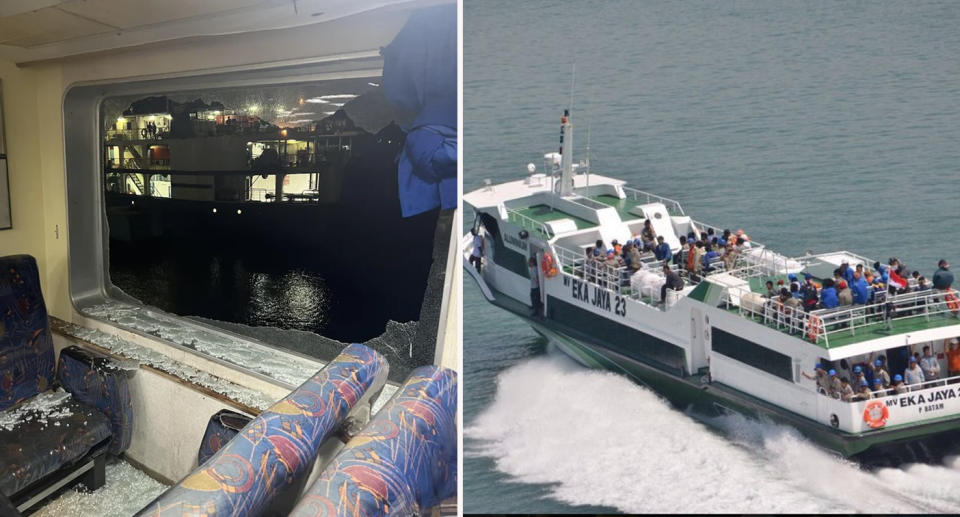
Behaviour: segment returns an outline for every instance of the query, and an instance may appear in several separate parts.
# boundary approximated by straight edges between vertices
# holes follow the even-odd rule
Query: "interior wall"
[[[41,274],[45,279],[46,271],[43,206],[43,184],[41,170],[40,127],[37,105],[37,75],[35,71],[18,68],[12,62],[0,61],[0,86],[2,90],[4,123],[8,160],[12,229],[0,231],[0,255],[29,254],[37,258]]]
[[[0,76],[3,82],[14,230],[0,231],[0,254],[29,253],[38,258],[44,295],[49,313],[67,321],[73,320],[68,281],[67,204],[63,131],[63,100],[67,89],[76,84],[201,74],[218,69],[263,68],[304,60],[375,52],[390,42],[406,21],[410,10],[438,2],[427,0],[373,11],[330,22],[297,28],[208,38],[196,38],[33,64],[23,67],[0,61]]]

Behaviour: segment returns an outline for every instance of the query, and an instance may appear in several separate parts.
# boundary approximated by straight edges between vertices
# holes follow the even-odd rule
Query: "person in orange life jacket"
[[[947,343],[949,342],[949,347],[946,351],[945,354],[947,358],[948,368],[948,377],[960,376],[960,342],[955,338],[954,338],[944,342],[945,348],[947,347]]]

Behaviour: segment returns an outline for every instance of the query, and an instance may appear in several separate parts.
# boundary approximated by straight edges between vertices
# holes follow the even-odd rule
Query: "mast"
[[[573,135],[572,124],[569,114],[569,110],[564,110],[564,114],[561,118],[561,143],[560,152],[562,159],[562,171],[559,195],[563,197],[569,196],[573,194],[573,158],[572,154],[573,144]]]

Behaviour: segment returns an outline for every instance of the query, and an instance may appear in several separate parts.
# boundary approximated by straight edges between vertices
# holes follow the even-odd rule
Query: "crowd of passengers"
[[[846,306],[872,304],[880,301],[888,294],[900,294],[925,291],[935,289],[943,291],[952,288],[953,275],[946,260],[941,259],[938,264],[938,269],[933,275],[931,283],[917,271],[910,272],[904,263],[896,258],[890,258],[886,266],[875,261],[871,270],[862,264],[851,267],[846,261],[833,271],[833,278],[824,279],[822,283],[816,282],[811,274],[805,274],[802,283],[797,275],[792,273],[788,275],[789,288],[782,279],[775,284],[771,281],[766,281],[766,295],[771,299],[779,301],[786,313],[800,309],[807,311],[818,309],[833,309]]]
[[[881,355],[872,361],[868,360],[854,364],[848,375],[840,374],[837,370],[822,363],[816,363],[813,375],[801,371],[805,378],[816,381],[820,393],[847,401],[865,400],[910,392],[913,389],[923,389],[931,385],[919,386],[925,383],[950,378],[952,382],[960,382],[960,342],[955,338],[944,342],[944,353],[947,363],[947,376],[941,376],[941,368],[938,356],[933,353],[929,344],[922,347],[923,352],[913,352],[910,346],[899,347],[893,350],[889,364],[885,355]],[[899,367],[905,363],[905,367]]]
[[[714,271],[718,266],[718,262],[722,262],[726,270],[734,269],[740,251],[751,246],[749,238],[742,230],[738,230],[735,234],[728,229],[718,236],[712,229],[698,233],[692,231],[685,236],[679,236],[681,251],[675,255],[663,236],[657,234],[650,220],[646,218],[640,233],[621,245],[615,238],[608,248],[602,239],[597,240],[594,246],[590,246],[585,249],[585,273],[589,280],[603,284],[609,280],[600,272],[624,268],[626,277],[641,269],[645,262],[659,261],[663,263],[669,287],[679,290],[683,287],[682,279],[677,286],[680,277],[669,274],[667,266],[673,264],[672,271],[685,271],[689,278],[697,281],[702,274]]]

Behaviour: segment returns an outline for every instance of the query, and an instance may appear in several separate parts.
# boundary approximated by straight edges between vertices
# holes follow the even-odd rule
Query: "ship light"
[[[247,111],[251,113],[255,113],[259,110],[259,106],[257,105],[252,105],[247,108]]]
[[[217,213],[217,209],[216,208],[212,208],[212,213],[215,213],[213,214]]]
[[[237,212],[238,215],[242,214],[242,210],[240,209],[238,209]]]
[[[287,131],[288,130],[284,129],[280,132],[283,137],[286,137],[287,135]]]

